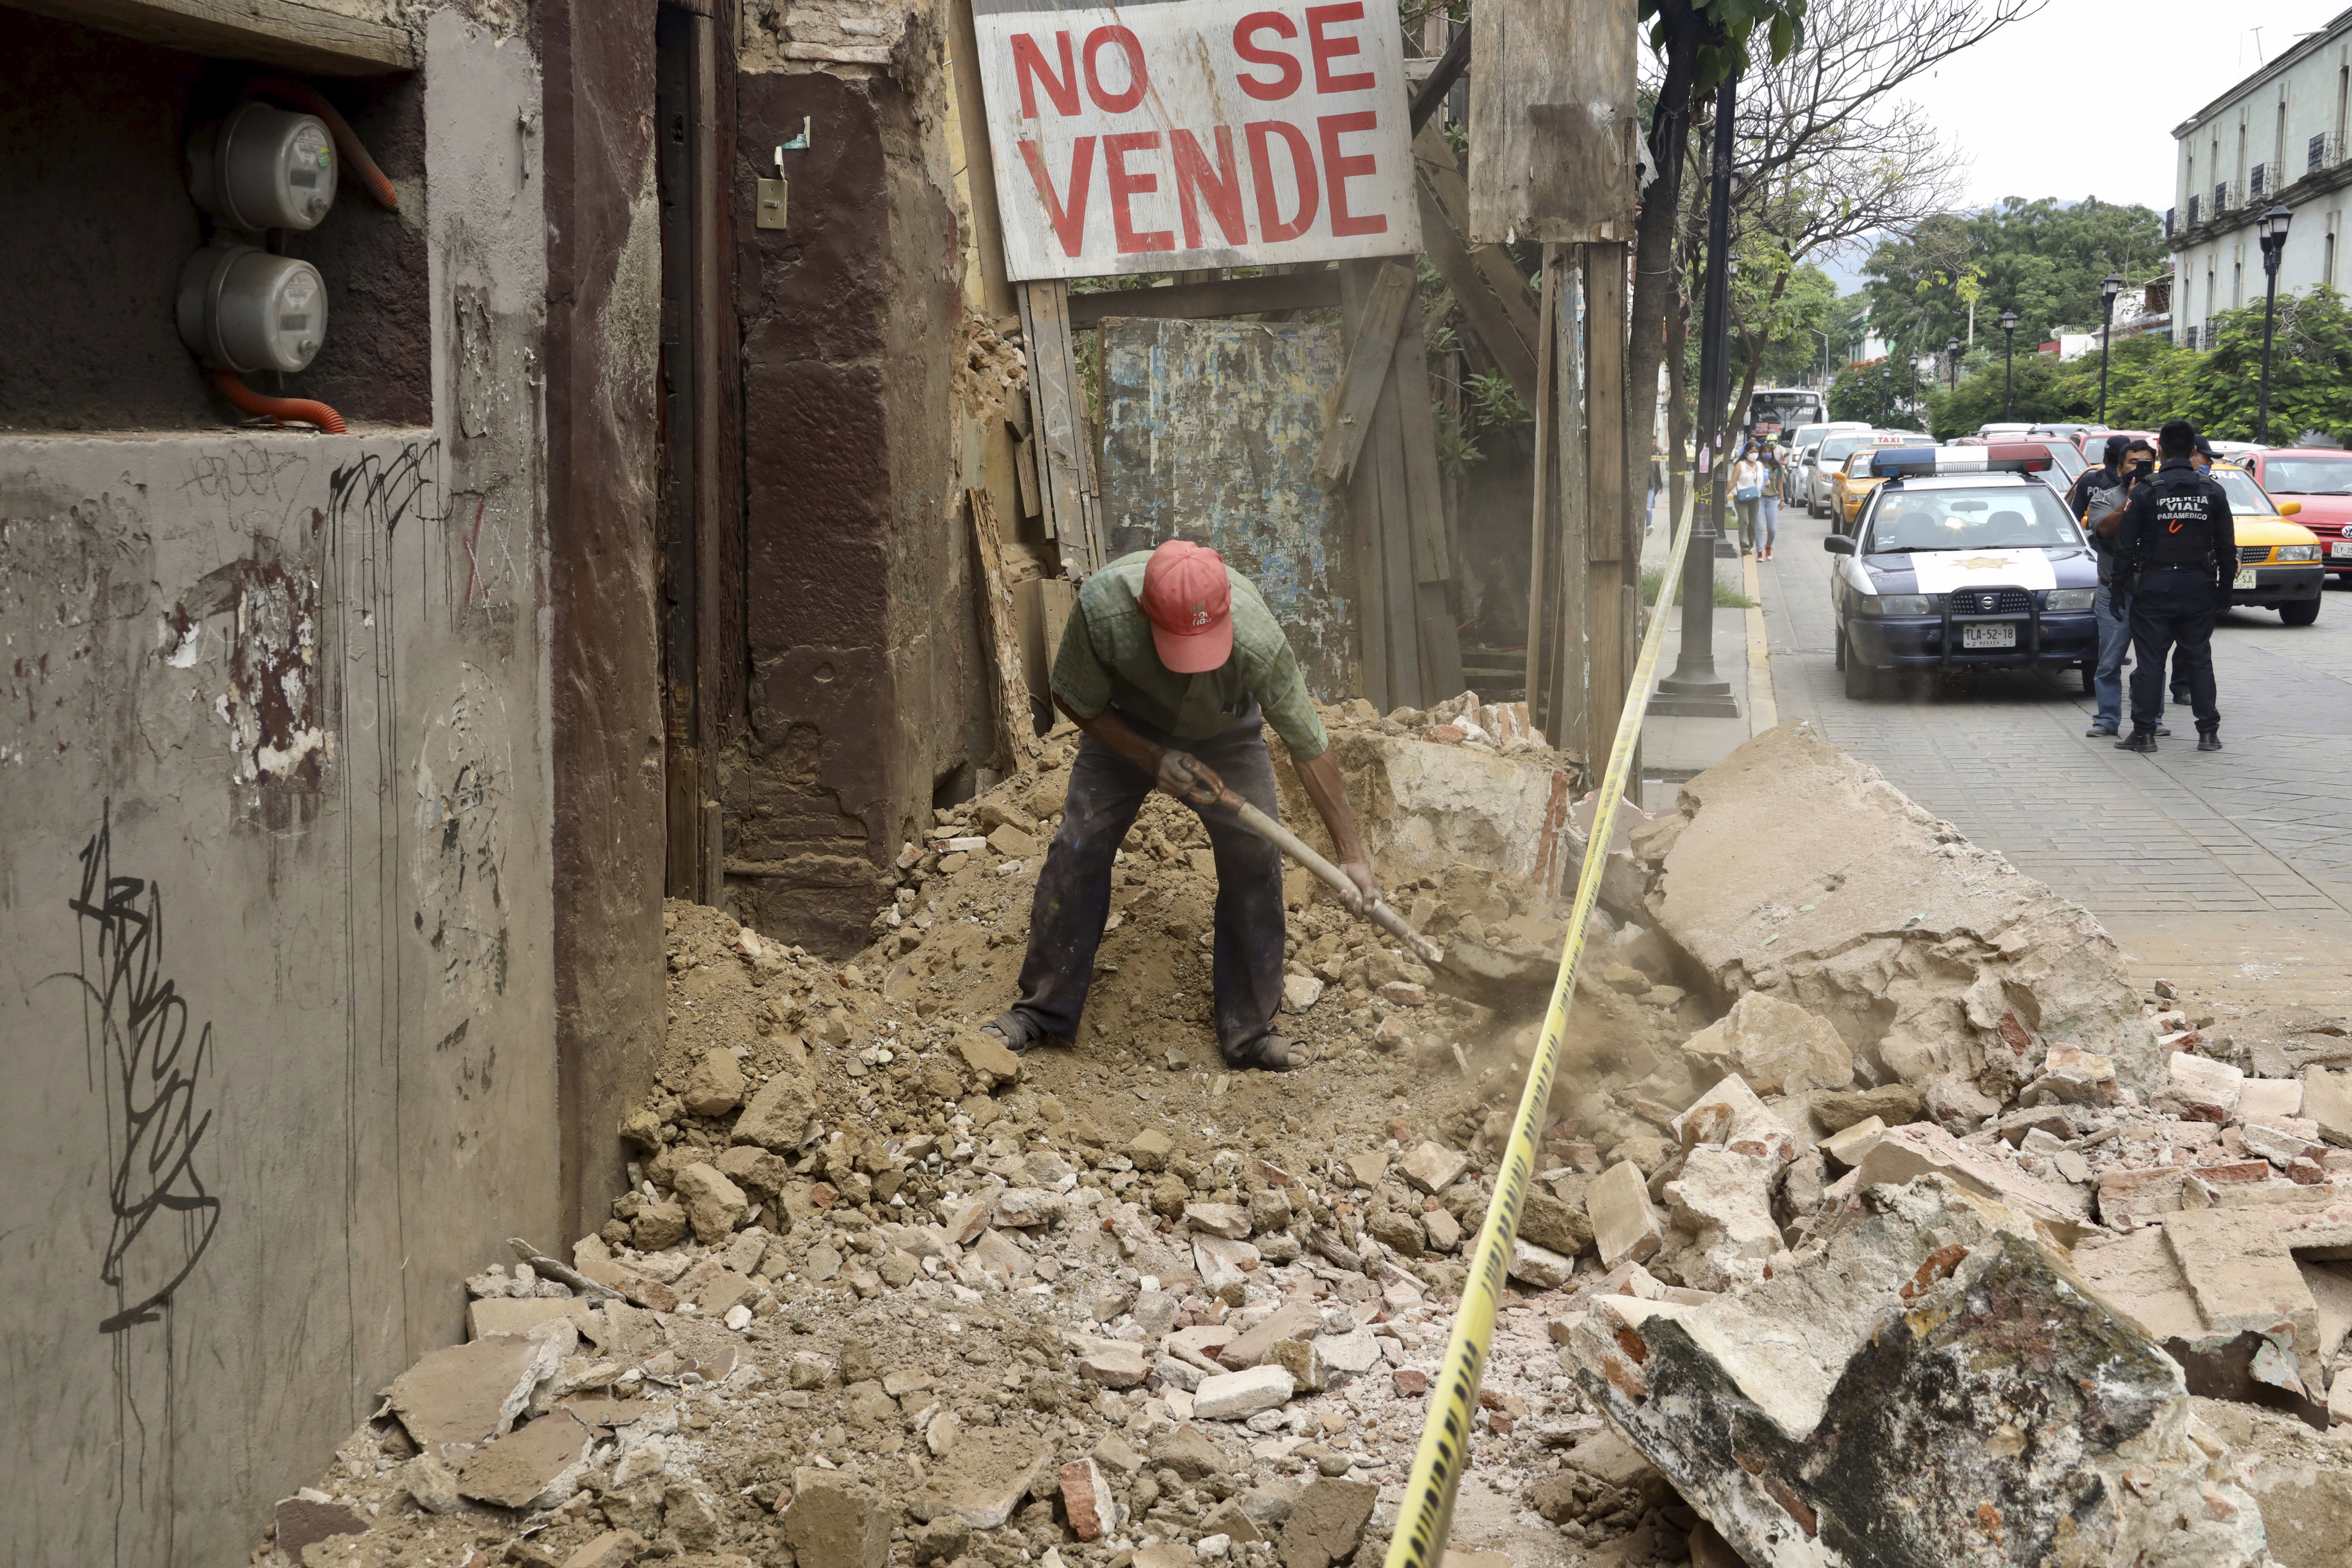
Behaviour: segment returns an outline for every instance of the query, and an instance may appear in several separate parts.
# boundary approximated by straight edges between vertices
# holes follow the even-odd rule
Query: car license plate
[[[2341,559],[2352,559],[2352,537],[2332,542],[2330,549],[2331,557]]]
[[[2232,584],[2233,590],[2252,590],[2257,587],[2257,573],[2252,567],[2241,569],[2236,574]]]
[[[2017,647],[2017,627],[2012,624],[1978,624],[1962,626],[1963,648],[2005,648]]]

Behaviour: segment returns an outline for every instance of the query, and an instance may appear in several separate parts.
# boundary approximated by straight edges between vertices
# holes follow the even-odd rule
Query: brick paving
[[[1902,698],[1849,700],[1833,663],[1826,523],[1784,507],[1777,558],[1760,565],[1774,693],[1781,718],[1811,720],[1826,738],[1868,760],[1921,804],[2104,917],[2172,913],[2322,916],[2330,928],[2352,910],[2352,594],[2333,589],[2315,626],[2286,628],[2272,612],[2233,612],[2214,639],[2225,752],[2199,754],[2186,712],[2178,712],[2177,733],[2154,758],[2116,752],[2110,742],[2084,738],[2093,706],[2074,671],[2055,679],[1993,672],[1908,684]]]

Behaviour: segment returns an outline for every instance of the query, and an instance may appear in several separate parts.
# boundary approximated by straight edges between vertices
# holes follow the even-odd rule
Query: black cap
[[[2113,466],[2120,462],[2129,447],[2129,437],[2120,433],[2107,436],[2105,444],[2105,461],[2106,465]]]
[[[2210,460],[2218,460],[2218,456],[2208,438],[2200,434],[2195,437],[2194,445],[2197,451]]]

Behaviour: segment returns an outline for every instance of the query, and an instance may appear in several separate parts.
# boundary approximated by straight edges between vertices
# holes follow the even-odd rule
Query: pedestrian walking
[[[1751,447],[1743,447],[1731,476],[1733,496],[1741,531],[1741,551],[1743,555],[1752,553],[1758,543],[1759,512],[1763,483],[1763,469]]]
[[[1763,450],[1764,483],[1759,503],[1759,518],[1762,529],[1760,559],[1772,559],[1777,537],[1777,521],[1783,476],[1781,450],[1777,444],[1768,444]]]
[[[2093,603],[2098,635],[2091,684],[2095,713],[2085,736],[2115,738],[2121,729],[2124,668],[2131,641],[2129,622],[2118,601],[2116,573],[2117,531],[2131,495],[2155,472],[2156,448],[2145,440],[2116,436],[2106,438],[2105,460],[2079,478],[2074,488],[2077,516],[2097,557],[2099,580]],[[2159,708],[2156,733],[2168,737]]]
[[[1654,449],[1649,468],[1647,494],[1643,517],[1643,531],[1645,536],[1653,525],[1657,500],[1664,485],[1664,457],[1662,449],[1654,441]]]
[[[2117,531],[2118,577],[2128,609],[2137,664],[2132,675],[2132,731],[2118,748],[2153,753],[2168,658],[2174,660],[2188,687],[2201,752],[2220,751],[2220,722],[2210,643],[2216,614],[2227,604],[2237,556],[2231,512],[2224,491],[2194,462],[2198,436],[2188,421],[2177,419],[2164,425],[2158,435],[2159,468],[2152,481],[2137,485]]]

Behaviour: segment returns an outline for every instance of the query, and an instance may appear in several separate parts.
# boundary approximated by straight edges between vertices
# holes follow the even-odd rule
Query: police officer
[[[2198,434],[2187,420],[2175,419],[2158,432],[2159,468],[2154,481],[2137,486],[2117,533],[2118,584],[2127,602],[2136,659],[2131,680],[2133,729],[2118,748],[2153,753],[2163,700],[2168,658],[2178,648],[2178,667],[2189,689],[2201,752],[2221,750],[2210,642],[2216,616],[2227,604],[2237,557],[2232,518],[2225,493],[2194,462]]]

